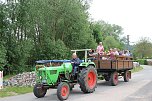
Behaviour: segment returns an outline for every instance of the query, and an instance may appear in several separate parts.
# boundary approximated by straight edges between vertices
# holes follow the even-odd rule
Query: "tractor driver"
[[[72,57],[71,63],[73,67],[73,71],[72,75],[75,75],[77,71],[77,69],[80,64],[80,59],[78,58],[76,53],[74,53],[73,52]]]

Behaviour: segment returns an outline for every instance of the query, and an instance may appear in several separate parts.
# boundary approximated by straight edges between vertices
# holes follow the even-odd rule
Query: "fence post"
[[[3,89],[3,71],[0,71],[0,89]]]

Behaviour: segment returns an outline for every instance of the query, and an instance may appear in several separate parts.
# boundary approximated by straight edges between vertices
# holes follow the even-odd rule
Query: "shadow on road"
[[[59,101],[57,97],[57,95],[58,94],[54,93],[47,92],[47,95],[43,98],[34,98],[33,101]],[[71,91],[69,97],[69,99],[75,96],[77,96],[84,95],[83,91],[82,93],[80,89],[76,87],[76,88]],[[50,93],[50,94],[49,95],[49,93]]]
[[[110,81],[104,81],[102,80],[98,82],[97,85],[98,86],[103,86],[106,87],[104,86],[108,87],[106,86],[111,86],[111,85]],[[118,85],[116,86],[120,86],[124,84],[129,83],[127,82],[122,81],[124,80],[119,80]]]

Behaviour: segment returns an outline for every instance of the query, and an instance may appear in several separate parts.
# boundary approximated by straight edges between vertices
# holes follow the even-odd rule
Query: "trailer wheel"
[[[62,82],[58,85],[57,90],[57,95],[58,99],[62,101],[67,99],[69,96],[70,92],[70,88],[69,84],[65,82]]]
[[[35,84],[33,91],[34,95],[38,98],[40,98],[44,97],[47,91],[48,90],[44,88],[42,84]]]
[[[112,86],[116,86],[118,83],[118,73],[117,72],[113,72],[112,74],[111,72],[111,80],[110,78],[111,84]]]
[[[124,82],[129,82],[130,77],[130,73],[127,69],[124,73]]]
[[[95,68],[93,67],[95,66],[89,65],[87,68],[83,69],[82,70],[79,76],[78,82],[80,85],[81,92],[82,91],[85,93],[90,93],[94,92],[96,87],[97,81],[97,73]]]

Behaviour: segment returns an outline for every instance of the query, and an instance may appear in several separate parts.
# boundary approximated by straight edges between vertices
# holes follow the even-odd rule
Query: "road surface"
[[[78,85],[76,85],[76,86],[71,93],[67,101],[152,101],[152,66],[143,66],[144,68],[143,70],[137,73],[134,73],[132,76],[132,80],[131,78],[130,82],[123,82],[123,80],[124,79],[120,78],[118,86],[109,86],[109,83],[104,81],[104,80],[98,82],[98,85],[95,92],[90,94],[83,94],[80,90]],[[56,94],[56,90],[54,88],[52,91],[52,89],[48,91],[46,96],[43,98],[41,98],[39,99],[34,96],[33,93],[29,93],[27,94],[10,97],[4,98],[0,98],[0,101],[58,101]]]

